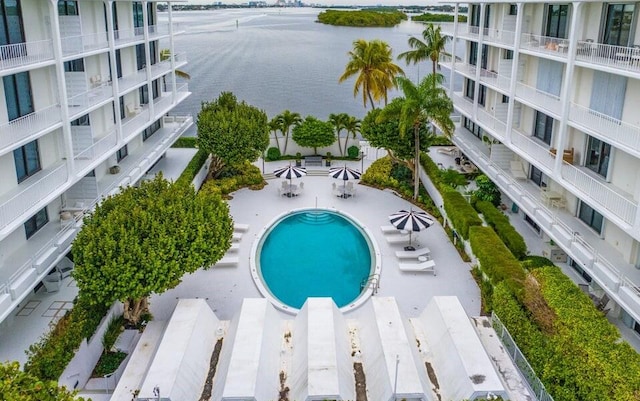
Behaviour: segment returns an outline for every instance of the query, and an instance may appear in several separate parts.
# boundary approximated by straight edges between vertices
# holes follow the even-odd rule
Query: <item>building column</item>
[[[458,35],[458,29],[459,7],[459,3],[455,3],[454,14],[453,35],[452,42],[451,65],[449,81],[449,93],[448,95],[451,99],[453,96],[454,89],[455,69],[456,54],[457,46],[456,46]]]
[[[68,100],[64,71],[63,54],[61,40],[57,0],[50,0],[48,3],[50,17],[53,50],[55,61],[55,70],[60,108],[62,124],[64,156],[66,157],[67,173],[67,183],[71,183],[76,174],[70,123],[69,119]]]
[[[482,3],[480,6],[480,14],[478,30],[478,35],[476,63],[474,90],[473,113],[472,119],[473,117],[474,123],[478,121],[477,113],[478,107],[478,101],[480,89],[480,76],[482,64],[482,55],[484,35],[485,28],[484,27],[485,14],[486,8],[486,4]]]
[[[152,84],[151,75],[151,65],[150,48],[149,33],[148,16],[147,7],[148,1],[142,1],[143,23],[143,30],[145,53],[145,59],[146,69],[145,67],[148,95],[149,97],[148,102],[150,121],[155,117],[155,110],[154,105]],[[156,51],[158,50],[156,47]]]
[[[518,71],[519,61],[519,52],[522,33],[522,28],[524,9],[524,3],[517,3],[517,13],[516,20],[514,49],[512,62],[511,73],[509,88],[509,98],[507,119],[506,124],[505,141],[508,145],[512,143],[513,117],[515,106],[515,97]]]
[[[172,94],[172,104],[176,105],[175,104],[177,99],[177,89],[175,69],[176,69],[175,62],[175,52],[174,36],[172,14],[172,6],[171,2],[167,2],[168,7],[169,39],[170,52],[171,58],[171,72]]]
[[[115,48],[115,38],[113,20],[113,1],[108,0],[104,2],[106,10],[107,33],[109,46],[109,55],[111,70],[111,75],[110,79],[112,84],[112,91],[114,100],[113,105],[114,109],[115,123],[117,139],[117,146],[118,150],[123,145],[122,124],[120,112],[119,81],[118,83],[118,71]]]

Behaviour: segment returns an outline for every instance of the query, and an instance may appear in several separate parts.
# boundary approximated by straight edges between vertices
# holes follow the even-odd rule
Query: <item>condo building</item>
[[[572,2],[527,2],[518,3],[500,2],[468,2],[468,21],[442,24],[442,33],[452,37],[453,54],[465,55],[458,57],[443,56],[440,63],[452,84],[448,89],[456,110],[462,116],[453,139],[460,151],[502,189],[504,203],[513,218],[522,218],[546,243],[545,255],[557,263],[567,263],[574,278],[600,305],[603,312],[640,335],[640,23],[636,3]],[[460,91],[452,85],[455,80],[464,82]]]
[[[119,191],[119,187],[136,184],[163,155],[167,149],[193,122],[192,116],[172,115],[171,110],[189,95],[188,86],[176,80],[175,71],[187,64],[184,55],[175,51],[173,39],[180,29],[172,22],[171,7],[168,11],[168,22],[159,23],[155,1],[132,1],[0,0],[0,97],[5,101],[0,101],[0,331],[8,327],[8,319],[20,304],[43,285],[55,286],[65,271],[55,271],[70,249],[71,242],[81,227],[83,214],[105,197]]]

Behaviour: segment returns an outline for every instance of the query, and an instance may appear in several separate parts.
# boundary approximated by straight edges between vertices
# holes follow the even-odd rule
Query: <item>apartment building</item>
[[[120,186],[133,185],[162,157],[166,150],[193,122],[192,117],[171,115],[171,110],[190,94],[187,85],[176,81],[175,70],[186,65],[186,58],[174,49],[173,36],[179,33],[168,10],[168,23],[159,23],[155,1],[135,1],[0,0],[0,98],[5,100],[0,102],[0,331],[19,304],[39,287],[60,260],[69,252],[71,243],[81,226],[83,214],[104,197],[117,192]]]
[[[452,55],[465,53],[463,57],[442,57],[441,64],[451,81],[464,81],[461,92],[450,86],[450,95],[461,118],[453,139],[463,153],[500,187],[510,211],[526,221],[548,245],[549,257],[573,267],[584,289],[606,304],[603,310],[640,335],[640,114],[640,26],[637,3],[571,2],[517,2],[469,2],[468,22],[442,24],[443,33],[455,38]]]

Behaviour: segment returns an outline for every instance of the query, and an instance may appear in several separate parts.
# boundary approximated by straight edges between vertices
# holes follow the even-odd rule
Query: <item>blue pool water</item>
[[[337,214],[324,211],[302,211],[288,216],[278,222],[263,240],[261,251],[259,257],[261,274],[266,286],[279,301],[291,307],[300,309],[308,297],[332,297],[338,307],[342,307],[354,301],[360,294],[362,281],[370,275],[372,262],[369,245],[362,232],[347,219]]]

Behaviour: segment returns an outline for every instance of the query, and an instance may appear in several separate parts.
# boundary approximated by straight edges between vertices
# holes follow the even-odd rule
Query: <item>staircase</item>
[[[312,211],[308,212],[300,213],[296,216],[298,220],[306,224],[313,225],[325,225],[333,223],[335,219],[334,215],[331,213],[319,211]]]
[[[312,170],[307,170],[307,176],[327,176],[328,174],[328,170],[316,169]],[[263,176],[265,180],[269,180],[278,178],[271,172],[269,173],[264,173]]]

